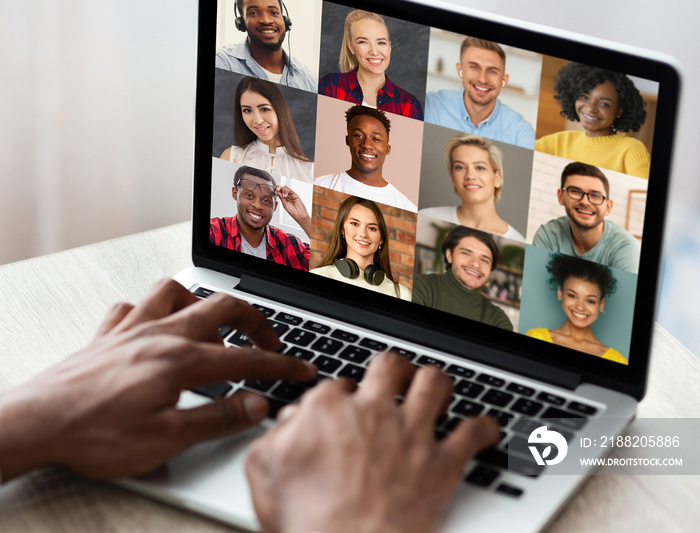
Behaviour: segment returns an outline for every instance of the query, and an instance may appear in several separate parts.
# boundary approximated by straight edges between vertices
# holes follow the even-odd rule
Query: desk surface
[[[117,301],[138,302],[152,283],[190,265],[190,224],[183,223],[172,226],[0,267],[0,391],[22,382],[85,345],[110,306]],[[175,531],[222,532],[230,528],[136,495],[108,484],[88,480],[61,469],[52,468],[35,472],[0,488],[0,530],[4,532],[47,532],[142,531],[171,533]],[[700,518],[697,496],[700,492],[700,476],[592,476],[550,527],[551,532],[578,531],[633,531],[637,530],[690,531],[695,529]],[[638,411],[640,417],[667,417],[700,418],[700,362],[657,324],[648,392]]]

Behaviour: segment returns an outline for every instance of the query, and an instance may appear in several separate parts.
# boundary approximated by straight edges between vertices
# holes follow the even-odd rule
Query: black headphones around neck
[[[334,264],[343,277],[351,279],[355,279],[359,277],[360,272],[360,268],[354,260],[346,258],[343,258],[334,260]],[[377,286],[381,285],[385,277],[385,273],[381,268],[371,264],[364,271],[364,280],[371,285]]]
[[[235,25],[238,30],[242,32],[247,32],[247,28],[243,17],[238,11],[238,1],[234,0],[234,9]],[[289,16],[288,11],[282,0],[278,0],[283,14],[283,21],[285,25],[285,31],[290,31],[292,27],[292,22]]]

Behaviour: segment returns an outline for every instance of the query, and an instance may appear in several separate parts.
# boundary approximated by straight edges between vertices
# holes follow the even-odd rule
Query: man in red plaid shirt
[[[212,218],[210,222],[210,240],[213,244],[303,270],[309,271],[309,245],[303,242],[299,238],[269,224],[279,199],[283,207],[309,236],[311,226],[310,217],[300,197],[287,186],[279,187],[270,173],[248,166],[241,166],[235,173],[232,193],[233,199],[237,202],[238,212],[234,217]]]

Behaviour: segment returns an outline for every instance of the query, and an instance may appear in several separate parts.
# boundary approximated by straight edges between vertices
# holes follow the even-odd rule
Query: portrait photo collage
[[[481,39],[479,35],[461,35],[321,0],[218,0],[210,234],[212,244],[542,340],[621,364],[628,364],[658,89],[655,82]]]

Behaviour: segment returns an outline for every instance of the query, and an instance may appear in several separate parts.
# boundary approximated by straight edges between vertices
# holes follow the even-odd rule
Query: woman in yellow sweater
[[[645,102],[632,81],[624,74],[576,63],[570,63],[559,70],[555,83],[555,97],[562,106],[561,115],[569,120],[582,123],[583,131],[564,131],[541,137],[535,143],[536,150],[564,158],[583,162],[614,171],[647,179],[649,174],[650,155],[642,142],[626,135],[628,131],[638,132],[646,119]]]
[[[566,318],[564,324],[557,329],[537,328],[530,329],[525,335],[627,365],[627,360],[617,350],[606,346],[596,338],[590,328],[604,310],[605,298],[615,291],[616,281],[608,267],[566,255],[554,255],[547,267],[551,275],[550,283],[557,283],[557,294]]]

